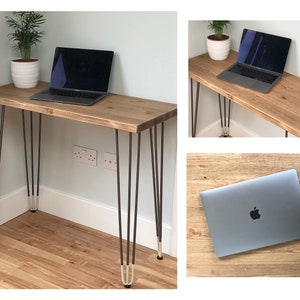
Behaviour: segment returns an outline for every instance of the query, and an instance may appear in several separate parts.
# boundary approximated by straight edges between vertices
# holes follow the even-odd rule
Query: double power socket
[[[91,149],[85,147],[73,145],[73,157],[75,161],[79,162],[93,166],[97,166],[97,161],[98,159],[97,154],[97,150]],[[116,171],[117,169],[117,165],[116,154],[106,152],[103,156],[103,168],[108,169]]]

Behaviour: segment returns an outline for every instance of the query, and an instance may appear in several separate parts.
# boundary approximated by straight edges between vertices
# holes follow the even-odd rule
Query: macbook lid
[[[82,91],[101,92],[107,93],[114,51],[98,50],[74,48],[58,47],[55,50],[50,82],[50,88],[61,89],[66,89]]]
[[[279,36],[256,31],[248,29],[244,29],[241,39],[238,55],[237,62],[247,64],[256,67],[279,73],[283,73],[289,50],[292,39]]]
[[[296,170],[293,169],[261,177],[206,191],[201,192],[200,195],[207,221],[213,244],[216,255],[220,257],[298,239],[300,238],[300,190],[298,178]]]

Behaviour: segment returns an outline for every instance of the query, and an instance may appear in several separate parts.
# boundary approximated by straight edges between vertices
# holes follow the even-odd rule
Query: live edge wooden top
[[[266,94],[254,91],[235,84],[224,81],[215,77],[217,75],[236,61],[237,53],[233,50],[225,61],[216,61],[209,58],[208,54],[200,55],[189,60],[189,77],[196,81],[233,101],[276,125],[293,134],[300,137],[300,78],[285,72],[281,80],[274,86],[270,92]]]
[[[30,96],[48,87],[48,83],[44,82],[39,82],[37,87],[32,89],[23,89],[15,88],[13,84],[0,86],[0,105],[17,108],[40,113],[52,116],[64,118],[101,126],[125,131],[134,133],[138,133],[177,115],[177,105],[175,104],[132,97],[115,94],[109,94],[102,100],[91,106],[74,105],[51,102],[32,100],[29,99]]]

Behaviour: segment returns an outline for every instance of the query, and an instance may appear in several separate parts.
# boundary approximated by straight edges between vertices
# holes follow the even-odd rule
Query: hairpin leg
[[[27,192],[29,203],[29,211],[33,212],[37,211],[38,207],[39,188],[40,180],[40,161],[41,139],[41,132],[42,120],[42,116],[43,115],[39,114],[39,119],[38,132],[39,136],[38,143],[38,154],[37,161],[38,159],[37,174],[37,179],[36,196],[35,193],[35,189],[34,166],[34,146],[33,139],[34,141],[33,134],[33,114],[34,113],[30,112],[30,134],[31,156],[31,190],[30,192],[29,176],[28,161],[26,131],[25,113],[23,109],[22,112],[23,135],[24,145],[25,167],[26,174]]]
[[[222,110],[221,98],[220,94],[218,94],[219,106],[220,120],[222,131],[222,137],[230,137],[229,129],[230,127],[230,123],[231,105],[231,100],[226,98],[227,97],[223,97],[223,113]],[[227,108],[228,110],[228,116],[227,113]]]
[[[201,83],[197,82],[196,89],[196,99],[194,100],[193,81],[192,77],[190,82],[191,84],[191,104],[191,121],[192,133],[192,137],[194,137],[196,136],[197,124],[198,114],[199,96],[200,84]],[[195,107],[194,109],[194,105],[195,103]]]
[[[161,125],[161,131],[160,154],[160,168],[159,165],[158,150],[158,146],[157,125],[154,126],[154,135],[152,127],[150,130],[150,140],[151,154],[152,168],[153,182],[154,202],[155,212],[156,230],[158,246],[158,252],[157,259],[163,259],[162,248],[162,213],[163,179],[163,163],[164,141],[164,122]]]
[[[135,194],[135,198],[134,217],[132,249],[130,247],[131,243],[130,242],[131,237],[130,233],[131,211],[131,202],[132,170],[132,133],[129,133],[129,146],[128,169],[128,191],[127,214],[127,230],[126,253],[126,265],[124,265],[123,243],[122,230],[122,220],[121,197],[120,167],[119,144],[119,138],[118,129],[115,132],[116,147],[117,165],[117,187],[118,209],[119,238],[120,248],[121,279],[123,284],[125,288],[130,288],[134,278],[135,253],[136,245],[137,218],[138,204],[139,171],[140,163],[140,149],[141,133],[138,133],[136,171]],[[131,256],[131,264],[130,261],[130,254]]]
[[[1,113],[0,129],[0,161],[1,163],[2,147],[3,138],[4,126],[5,112],[5,108],[7,108],[3,105],[2,104]]]

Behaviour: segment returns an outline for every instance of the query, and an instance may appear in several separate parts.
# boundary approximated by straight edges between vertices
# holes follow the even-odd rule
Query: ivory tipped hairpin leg
[[[127,214],[127,230],[126,253],[126,263],[124,266],[123,242],[122,231],[121,192],[120,169],[119,142],[119,133],[117,129],[115,132],[116,147],[117,165],[117,185],[118,207],[119,234],[120,251],[121,279],[123,284],[125,288],[130,288],[134,278],[135,253],[136,243],[137,216],[138,204],[139,173],[140,161],[140,147],[141,133],[138,133],[137,151],[136,164],[136,171],[135,194],[134,216],[132,250],[130,247],[130,241],[131,237],[130,233],[131,213],[131,192],[132,170],[132,132],[129,133],[129,141],[128,174],[128,191]],[[131,257],[131,263],[130,260],[130,255]]]
[[[226,98],[227,97],[223,97],[223,112],[222,114],[222,109],[221,98],[220,94],[218,94],[219,106],[220,115],[220,119],[222,131],[222,137],[230,137],[229,129],[230,127],[230,123],[231,105],[231,100]],[[228,110],[228,114],[227,116],[227,112]]]
[[[156,231],[158,246],[158,250],[157,259],[163,259],[162,248],[162,211],[163,189],[163,163],[164,141],[164,122],[162,122],[160,127],[161,131],[160,133],[161,137],[160,146],[160,168],[159,165],[158,146],[158,142],[157,125],[154,126],[154,135],[151,127],[150,130],[150,141],[151,151],[152,171],[153,181],[154,203],[155,211]]]
[[[136,171],[134,216],[132,250],[130,248],[130,237],[131,207],[132,163],[132,133],[129,133],[128,184],[127,220],[127,225],[126,258],[126,262],[124,262],[122,229],[121,206],[121,197],[120,168],[119,145],[119,134],[117,129],[116,132],[116,143],[117,165],[117,182],[118,204],[119,237],[120,249],[121,279],[125,288],[130,288],[134,278],[135,254],[137,222],[138,200],[139,177],[140,155],[140,151],[141,133],[138,133]],[[162,247],[162,206],[163,184],[163,163],[164,141],[164,122],[162,122],[160,128],[160,155],[158,152],[159,145],[158,138],[158,130],[157,125],[150,129],[150,141],[151,153],[152,171],[153,185],[156,231],[158,247],[157,259],[163,260]],[[159,155],[160,157],[160,167],[159,164]],[[130,260],[130,255],[131,257],[131,263]]]
[[[38,129],[39,133],[38,144],[38,154],[37,161],[38,159],[37,174],[37,179],[36,194],[35,193],[34,159],[34,146],[33,139],[34,141],[33,132],[33,112],[30,112],[30,134],[31,156],[31,190],[30,192],[29,175],[27,152],[27,145],[26,130],[25,113],[23,109],[22,111],[23,136],[24,142],[24,146],[25,166],[26,176],[27,190],[27,194],[29,202],[29,211],[33,212],[37,211],[38,207],[39,187],[40,181],[39,183],[40,177],[40,162],[41,140],[41,134],[42,116],[43,115],[39,114],[39,124]]]

